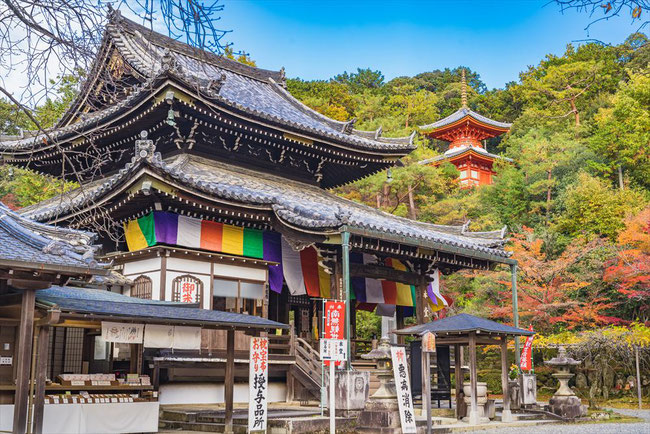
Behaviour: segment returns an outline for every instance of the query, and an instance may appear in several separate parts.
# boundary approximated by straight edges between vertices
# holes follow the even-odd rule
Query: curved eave
[[[451,123],[439,126],[420,126],[419,129],[421,133],[433,138],[438,138],[459,127],[465,125],[469,125],[480,129],[494,137],[507,133],[510,128],[508,127],[501,127],[477,120],[469,114],[468,114],[460,119]]]

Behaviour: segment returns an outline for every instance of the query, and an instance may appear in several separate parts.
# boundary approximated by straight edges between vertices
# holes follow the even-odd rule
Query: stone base
[[[401,433],[401,425],[398,404],[396,399],[370,399],[366,404],[364,409],[359,416],[356,428],[358,432],[389,433]]]
[[[587,407],[581,403],[581,400],[575,394],[570,396],[554,396],[549,400],[549,404],[547,407],[548,411],[567,419],[575,419],[581,417],[586,416],[587,412]]]
[[[365,407],[366,402],[368,401],[369,391],[370,373],[363,371],[336,371],[335,407],[337,415],[349,416],[355,411],[362,411]]]

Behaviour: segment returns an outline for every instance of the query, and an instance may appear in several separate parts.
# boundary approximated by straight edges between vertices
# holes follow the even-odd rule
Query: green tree
[[[581,234],[604,236],[614,241],[619,233],[625,226],[625,218],[639,211],[644,207],[646,200],[643,195],[633,190],[616,190],[602,180],[583,172],[581,172],[574,184],[568,187],[561,198],[563,211],[557,223],[559,229],[573,236],[577,236]]]

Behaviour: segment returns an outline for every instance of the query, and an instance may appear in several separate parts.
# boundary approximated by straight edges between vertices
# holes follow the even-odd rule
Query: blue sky
[[[609,43],[620,43],[639,26],[627,16],[595,24],[588,33],[584,29],[594,18],[572,11],[561,14],[557,6],[545,0],[495,1],[486,0],[430,1],[388,1],[378,0],[336,1],[314,0],[300,1],[278,0],[268,1],[222,0],[225,4],[220,27],[233,31],[225,37],[238,49],[247,51],[260,67],[275,69],[285,66],[288,76],[306,79],[326,79],[344,71],[355,71],[357,67],[380,69],[388,80],[401,75],[411,75],[430,70],[465,65],[477,71],[489,88],[502,87],[508,82],[518,79],[518,73],[530,65],[537,64],[546,53],[562,54],[568,42],[594,38]]]

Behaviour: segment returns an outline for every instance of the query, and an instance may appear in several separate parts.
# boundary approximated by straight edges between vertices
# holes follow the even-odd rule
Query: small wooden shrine
[[[99,234],[105,261],[111,261],[115,270],[134,283],[122,291],[131,297],[191,303],[204,309],[250,314],[287,324],[293,322],[293,333],[272,334],[269,376],[270,390],[293,397],[306,391],[319,398],[321,368],[314,347],[319,333],[323,299],[347,300],[345,334],[354,349],[356,308],[368,309],[396,318],[399,325],[408,314],[424,323],[429,283],[438,275],[464,268],[489,269],[503,263],[514,268],[516,263],[504,249],[505,231],[472,232],[465,226],[434,225],[397,217],[334,195],[327,190],[387,169],[413,150],[412,137],[384,138],[381,131],[362,131],[354,128],[354,120],[343,122],[330,119],[303,105],[286,91],[284,70],[272,71],[252,67],[188,46],[112,13],[95,64],[72,105],[53,130],[16,140],[0,141],[0,152],[5,162],[82,183],[79,188],[21,210],[23,216],[65,227],[91,230]],[[222,330],[204,330],[200,352],[185,354],[144,353],[161,372],[161,386],[176,384],[167,403],[183,403],[189,394],[179,383],[223,380],[223,372],[208,367],[219,365],[226,338]],[[249,337],[235,332],[236,359],[245,360]],[[235,382],[235,400],[246,398],[246,385]],[[247,368],[236,367],[236,378],[246,378]]]
[[[463,68],[461,87],[462,105],[460,109],[445,118],[433,123],[419,127],[421,132],[431,138],[449,142],[449,147],[442,155],[429,159],[421,161],[420,164],[430,164],[436,167],[447,161],[454,165],[460,171],[459,182],[463,188],[468,188],[492,184],[492,178],[495,173],[493,169],[494,162],[498,159],[512,160],[488,152],[485,147],[485,140],[499,136],[509,131],[511,124],[492,120],[475,112],[468,108],[465,72]]]

